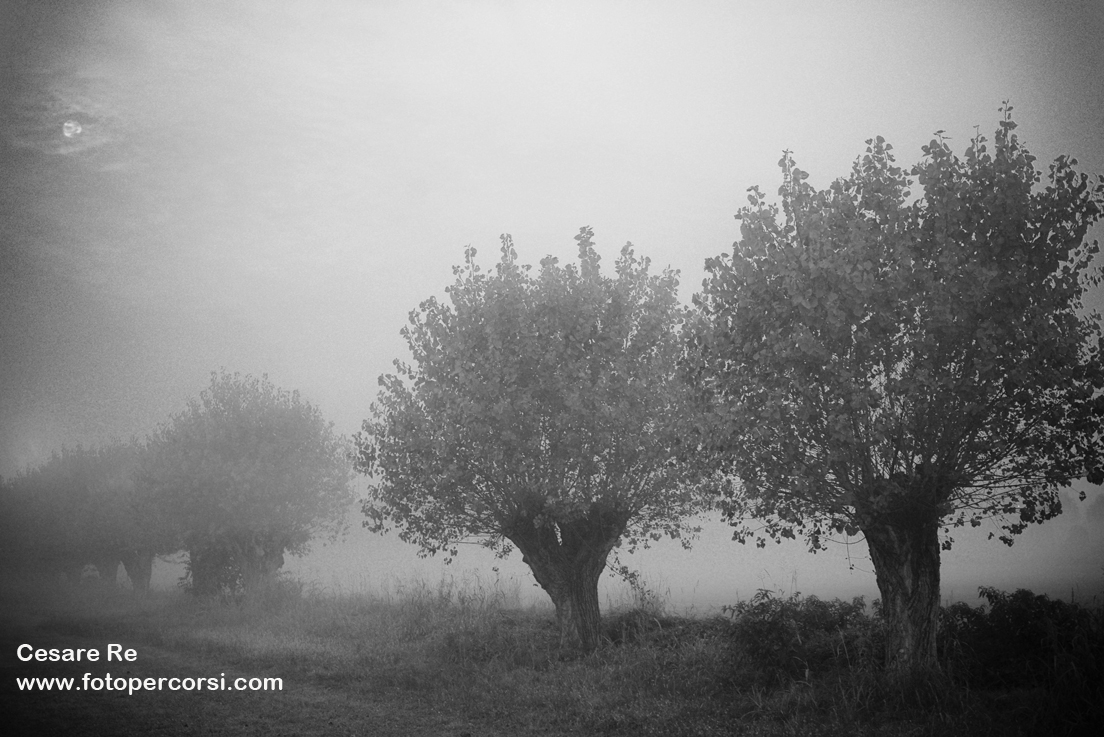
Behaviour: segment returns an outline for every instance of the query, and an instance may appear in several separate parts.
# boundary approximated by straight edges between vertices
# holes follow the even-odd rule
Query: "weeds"
[[[813,596],[803,598],[799,592],[783,599],[766,589],[761,589],[750,601],[724,607],[723,611],[732,619],[734,638],[740,642],[740,651],[763,679],[781,684],[797,679],[807,681],[814,675],[827,671],[862,670],[878,663],[878,655],[882,650],[883,637],[880,625],[865,614],[864,600],[859,596],[849,603],[838,600],[823,601]]]
[[[171,594],[137,595],[91,591],[67,608],[54,599],[40,606],[51,613],[45,626],[56,631],[101,637],[110,634],[228,663],[265,669],[296,681],[318,684],[341,698],[393,698],[425,703],[475,722],[486,720],[520,734],[574,732],[614,735],[844,735],[1089,734],[1104,716],[1100,683],[1104,625],[1101,610],[1078,607],[1020,591],[1010,594],[983,589],[989,608],[957,604],[943,609],[938,669],[898,676],[882,669],[882,620],[867,611],[861,598],[848,602],[762,592],[710,619],[668,615],[652,596],[603,618],[603,647],[584,658],[560,658],[554,613],[547,609],[521,608],[517,591],[471,577],[397,584],[389,590],[352,594],[314,589],[286,579],[226,601]]]
[[[989,604],[975,609],[960,603],[944,609],[941,624],[941,652],[948,669],[957,672],[973,689],[996,693],[1015,693],[1015,701],[1004,706],[1023,723],[1071,734],[1092,732],[1093,727],[1104,723],[1104,608],[1091,609],[1057,600],[1022,589],[1010,594],[984,586],[979,593]]]

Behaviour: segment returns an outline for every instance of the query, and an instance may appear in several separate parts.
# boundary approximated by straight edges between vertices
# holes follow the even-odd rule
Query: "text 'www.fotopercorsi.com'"
[[[155,677],[113,676],[109,671],[99,675],[87,672],[80,677],[36,676],[15,677],[19,691],[101,691],[124,692],[130,695],[143,691],[283,691],[283,679],[279,677],[259,677],[229,676],[222,672],[215,676],[159,676]],[[102,657],[97,648],[36,648],[28,643],[17,647],[17,658],[24,662],[98,662]],[[106,660],[133,663],[138,660],[137,651],[117,644],[109,644],[106,649]]]

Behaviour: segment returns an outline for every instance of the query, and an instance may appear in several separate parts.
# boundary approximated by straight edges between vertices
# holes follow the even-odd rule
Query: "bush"
[[[941,623],[941,651],[950,663],[963,669],[974,686],[1011,688],[1015,687],[1100,686],[1104,677],[1104,617],[1100,610],[1091,610],[1021,589],[1009,594],[990,587],[982,587],[978,592],[990,605],[972,608],[962,602],[943,609]]]
[[[844,668],[861,668],[878,662],[884,641],[880,623],[865,613],[864,597],[857,597],[849,603],[839,600],[823,601],[814,596],[802,597],[799,592],[783,599],[767,589],[760,589],[750,601],[724,607],[723,611],[731,617],[736,647],[752,665],[771,680],[808,679],[813,673]]]

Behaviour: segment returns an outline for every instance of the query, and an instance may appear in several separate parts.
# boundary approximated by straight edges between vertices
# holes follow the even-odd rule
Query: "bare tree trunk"
[[[106,586],[115,586],[117,582],[117,573],[120,560],[118,555],[114,553],[97,555],[92,562],[99,575],[100,584]]]
[[[223,587],[222,583],[225,576],[225,562],[223,553],[209,543],[193,542],[188,549],[187,570],[191,580],[190,591],[196,595],[205,596],[220,593]]]
[[[243,588],[248,590],[272,579],[284,563],[284,553],[287,544],[286,537],[260,532],[255,532],[248,535],[238,546],[238,560]]]
[[[549,595],[556,608],[557,619],[560,629],[560,647],[567,649],[578,649],[588,653],[597,648],[601,638],[601,619],[597,588],[597,584],[605,564],[605,556],[600,560],[589,560],[574,570],[559,570],[535,565],[526,558],[537,580]]]
[[[609,555],[624,529],[625,522],[620,515],[603,515],[594,511],[586,518],[559,524],[549,521],[536,525],[526,517],[513,524],[509,538],[523,554],[523,560],[531,569],[536,580],[548,594],[555,605],[561,636],[561,648],[590,652],[597,648],[601,639],[601,622],[597,585]]]
[[[910,519],[901,514],[889,521],[883,520],[861,527],[870,550],[882,603],[882,613],[887,625],[886,642],[887,666],[900,670],[909,670],[938,667],[936,648],[940,595],[940,549],[938,537],[938,519],[930,519],[928,515],[919,515]]]
[[[152,573],[152,564],[155,556],[152,552],[144,550],[126,550],[121,556],[121,561],[135,591],[145,592],[149,590]]]

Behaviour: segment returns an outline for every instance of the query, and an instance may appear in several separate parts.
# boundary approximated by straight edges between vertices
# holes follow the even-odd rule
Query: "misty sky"
[[[492,264],[501,233],[511,233],[523,262],[536,263],[546,254],[574,259],[577,228],[590,224],[608,265],[627,239],[657,265],[681,269],[684,301],[700,288],[704,260],[732,247],[748,186],[778,189],[780,152],[789,148],[817,187],[847,173],[867,138],[882,134],[907,166],[939,129],[961,155],[976,127],[991,137],[1002,101],[1010,98],[1021,137],[1042,165],[1067,152],[1089,173],[1104,173],[1104,3],[1094,1],[936,2],[327,2],[228,1],[66,2],[0,0],[0,474],[10,476],[65,444],[97,444],[147,433],[205,388],[214,369],[267,374],[280,387],[299,390],[347,435],[358,429],[393,358],[407,358],[398,330],[421,300],[442,293],[469,242]],[[637,557],[645,575],[683,601],[706,604],[765,585],[832,595],[875,591],[864,544],[810,558],[799,545],[760,552],[731,545],[724,527],[711,524],[693,553],[668,547]],[[1104,584],[1104,499],[1093,489],[1089,499],[1008,549],[965,534],[944,561],[944,595],[972,596],[979,584],[1101,588]],[[295,564],[319,578],[336,569],[378,580],[394,572],[437,572],[400,543],[368,538],[353,515],[349,541]],[[501,568],[531,585],[519,560]],[[465,551],[457,566],[493,565]]]

